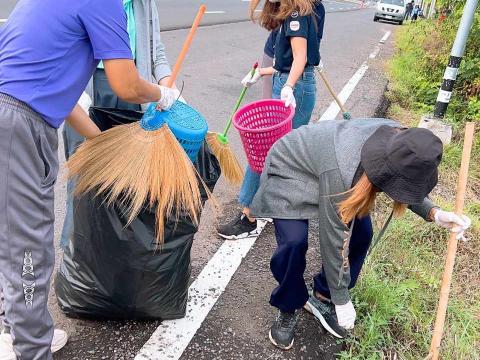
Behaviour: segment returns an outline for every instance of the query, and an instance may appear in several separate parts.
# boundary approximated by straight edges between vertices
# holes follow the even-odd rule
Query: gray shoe
[[[298,318],[298,311],[294,313],[288,313],[279,311],[279,312],[270,330],[269,337],[271,342],[277,347],[283,350],[289,350],[293,346],[294,340],[294,333]]]
[[[329,333],[338,338],[342,339],[348,336],[348,332],[338,324],[338,321],[336,316],[335,307],[331,302],[325,302],[318,299],[314,294],[313,290],[310,290],[310,296],[306,304],[305,304],[303,308],[312,314],[320,321],[322,325]]]

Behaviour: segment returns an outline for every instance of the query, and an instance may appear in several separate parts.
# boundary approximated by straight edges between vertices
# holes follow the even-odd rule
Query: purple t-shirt
[[[127,20],[122,0],[20,0],[4,27],[0,29],[0,93],[5,93],[26,103],[37,112],[53,127],[58,128],[74,107],[100,60],[117,59],[132,59],[127,28]]]

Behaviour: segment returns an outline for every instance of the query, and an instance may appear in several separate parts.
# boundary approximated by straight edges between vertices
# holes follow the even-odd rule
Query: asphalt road
[[[274,249],[275,242],[271,227],[267,227],[237,271],[229,285],[200,328],[182,356],[181,360],[200,359],[293,359],[333,359],[341,347],[334,339],[323,333],[319,324],[306,314],[301,315],[296,343],[290,352],[281,352],[272,347],[268,340],[268,330],[276,311],[268,305],[269,293],[275,285],[269,271],[269,259]],[[184,87],[184,97],[207,118],[211,131],[218,131],[222,128],[241,89],[239,83],[252,63],[260,58],[267,33],[249,21],[234,24],[210,26],[199,30],[178,80]],[[383,23],[374,23],[372,9],[358,11],[336,12],[327,15],[325,33],[321,51],[326,73],[335,89],[341,89],[366,59],[370,67],[346,105],[354,117],[372,117],[381,104],[386,81],[384,75],[384,60],[391,51],[391,40],[382,46],[379,57],[370,61],[368,57],[384,34],[396,26]],[[133,359],[161,322],[90,321],[66,318],[59,309],[52,290],[49,305],[56,325],[69,331],[70,340],[65,349],[54,356],[56,360]],[[192,281],[196,277],[223,243],[215,233],[215,223],[237,214],[236,196],[238,189],[228,186],[222,179],[214,190],[222,211],[215,215],[208,205],[203,215],[200,230],[196,236],[192,252]],[[55,215],[55,237],[58,241],[64,216],[66,187],[63,168],[56,186]],[[166,31],[163,35],[169,58],[173,61],[179,52],[187,30]],[[312,224],[310,249],[308,255],[309,262],[306,278],[307,283],[319,267],[318,241],[315,237],[316,225]],[[319,118],[332,101],[322,84],[318,82],[318,97],[313,119]],[[245,161],[238,134],[233,130],[230,139],[232,146],[245,165]],[[260,85],[248,91],[245,103],[260,98]],[[1,0],[1,12],[15,2],[8,0]],[[161,1],[174,7],[186,1]],[[63,151],[60,136],[59,157],[63,164]],[[63,253],[57,249],[57,270]],[[226,0],[208,2],[210,4],[227,4]],[[247,6],[238,1],[235,6]],[[352,3],[341,3],[344,8]]]
[[[203,1],[187,0],[156,0],[160,12],[162,30],[171,30],[189,27],[193,19],[200,4],[205,3],[207,6],[207,13],[202,21],[202,25],[222,24],[249,20],[248,19],[249,0],[207,0]],[[327,12],[342,11],[352,10],[358,8],[357,4],[340,1],[330,0],[324,0]],[[0,27],[8,17],[18,0],[0,0]]]

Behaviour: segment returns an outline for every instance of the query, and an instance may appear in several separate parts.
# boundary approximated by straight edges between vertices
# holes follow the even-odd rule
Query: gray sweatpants
[[[50,349],[53,333],[53,322],[47,307],[47,303],[51,277],[54,265],[54,186],[58,171],[57,148],[58,144],[57,131],[51,127],[36,113],[26,105],[7,95],[0,94],[0,277],[5,299],[5,311],[4,326],[12,333],[14,349],[19,360],[52,360]]]

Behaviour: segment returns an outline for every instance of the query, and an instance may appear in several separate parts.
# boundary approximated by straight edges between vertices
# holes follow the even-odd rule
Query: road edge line
[[[362,63],[360,67],[344,86],[340,93],[339,92],[338,97],[343,104],[345,104],[352,94],[356,87],[364,76],[367,70],[369,69],[368,60],[367,60]],[[327,120],[333,120],[337,117],[341,110],[336,101],[332,101],[327,109],[316,122],[319,122]],[[380,46],[377,44],[373,52],[369,55],[369,59],[373,59],[377,56],[380,51]],[[388,39],[391,34],[391,31],[387,31],[384,35],[379,42],[379,44],[384,44]]]

